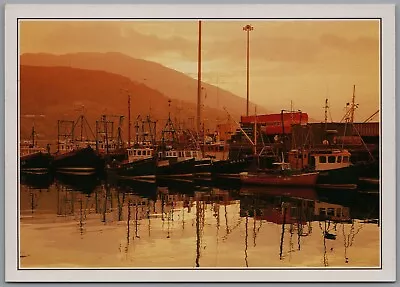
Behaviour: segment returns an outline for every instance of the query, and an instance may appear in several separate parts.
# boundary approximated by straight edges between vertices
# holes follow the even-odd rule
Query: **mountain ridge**
[[[20,103],[21,121],[21,140],[29,138],[33,120],[40,139],[57,139],[57,120],[76,120],[83,110],[93,130],[96,122],[102,114],[123,115],[125,119],[122,127],[126,141],[127,130],[128,96],[126,89],[131,92],[131,123],[135,122],[138,115],[144,116],[151,114],[152,118],[158,119],[157,130],[161,130],[170,112],[173,120],[180,122],[188,127],[192,128],[189,118],[195,118],[196,104],[173,100],[169,105],[169,98],[158,91],[143,84],[134,82],[123,76],[103,71],[90,70],[67,67],[46,67],[22,65],[20,69],[21,89]],[[209,120],[205,123],[207,129],[214,129],[217,122],[223,122],[227,116],[225,112],[205,107],[203,116]],[[29,115],[46,115],[43,118],[32,119]],[[134,134],[134,124],[132,124],[131,134]]]
[[[197,104],[197,80],[179,71],[166,67],[161,64],[151,61],[133,58],[125,54],[118,52],[108,52],[104,53],[92,52],[81,52],[77,53],[72,53],[55,55],[47,53],[25,53],[21,55],[20,61],[21,65],[38,66],[66,66],[91,70],[100,70],[124,76],[135,82],[142,83],[151,88],[159,91],[169,98]],[[211,108],[222,109],[222,106],[218,103],[223,103],[227,110],[232,113],[241,115],[245,113],[246,99],[213,85],[203,82],[202,83],[205,93],[202,98],[204,105]],[[257,105],[257,111],[260,113],[269,113],[266,109],[261,106]],[[250,102],[249,109],[254,110],[254,104]]]

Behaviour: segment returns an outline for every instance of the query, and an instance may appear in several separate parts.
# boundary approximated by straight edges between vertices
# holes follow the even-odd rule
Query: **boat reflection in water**
[[[379,266],[379,195],[359,192],[351,196],[351,201],[330,199],[330,194],[311,189],[248,187],[210,182],[205,183],[184,179],[166,179],[154,181],[101,178],[94,176],[57,175],[54,182],[38,179],[25,178],[21,183],[20,195],[21,233],[21,267],[237,267],[297,267],[349,266],[356,267]]]

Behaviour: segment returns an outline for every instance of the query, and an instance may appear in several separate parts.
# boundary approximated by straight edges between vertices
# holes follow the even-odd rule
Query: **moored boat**
[[[255,173],[249,173],[241,176],[241,180],[242,184],[249,185],[255,185],[278,186],[284,186],[311,187],[315,186],[318,178],[318,172],[300,173],[276,173],[260,172]]]
[[[127,149],[127,154],[128,160],[121,162],[113,161],[107,168],[108,173],[117,175],[119,177],[129,178],[136,179],[142,178],[143,179],[154,179],[156,174],[157,162],[157,158],[155,155],[154,148],[146,146],[141,147],[137,145],[136,147]]]
[[[85,174],[87,175],[94,174],[103,170],[104,166],[104,162],[96,153],[89,145],[89,147],[77,149],[61,154],[54,155],[53,166],[56,172],[68,174]]]
[[[41,151],[38,152],[32,153],[31,153],[20,157],[20,169],[22,172],[34,174],[39,174],[48,173],[51,166],[52,158],[52,157],[49,153]]]
[[[218,177],[239,177],[240,173],[246,171],[252,163],[253,159],[252,157],[248,157],[250,158],[245,158],[234,160],[222,160],[213,162],[212,169],[211,167],[212,174],[213,176]]]
[[[161,164],[157,166],[157,170],[156,175],[158,177],[193,177],[195,170],[195,160],[196,159],[192,158],[187,160],[175,162],[174,163],[166,162],[165,161]]]
[[[327,147],[328,148],[315,149],[298,151],[300,150],[293,150],[289,152],[289,161],[292,167],[305,171],[312,171],[319,172],[317,183],[318,186],[331,189],[338,188],[347,188],[352,189],[356,188],[360,172],[360,167],[357,165],[353,165],[350,161],[350,152],[344,149],[331,148]]]

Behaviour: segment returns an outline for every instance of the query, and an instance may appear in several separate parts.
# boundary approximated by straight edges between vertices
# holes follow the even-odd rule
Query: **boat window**
[[[190,151],[186,151],[186,157],[190,157]]]
[[[151,155],[151,151],[149,149],[147,152],[148,155]]]
[[[176,156],[178,154],[175,152],[173,152],[173,156]]]
[[[341,208],[337,208],[337,214],[336,212],[337,216],[338,217],[342,217],[343,216],[342,211],[342,209]]]
[[[137,155],[141,156],[140,155],[143,153],[141,152],[143,151],[139,150],[137,151]]]
[[[328,163],[335,163],[336,161],[336,157],[334,156],[329,156],[328,159]]]
[[[334,216],[335,214],[335,209],[333,208],[328,208],[327,211],[327,215],[330,216]]]
[[[337,159],[337,163],[341,163],[342,159],[342,156],[338,156]]]
[[[326,211],[325,208],[319,208],[319,215],[326,215]]]
[[[326,163],[326,156],[320,156],[319,158],[319,162],[322,163]]]
[[[343,163],[348,163],[349,161],[349,157],[347,156],[343,156]]]

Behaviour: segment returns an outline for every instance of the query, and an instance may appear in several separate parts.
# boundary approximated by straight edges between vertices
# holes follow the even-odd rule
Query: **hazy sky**
[[[355,117],[355,121],[362,121],[379,109],[379,22],[374,20],[340,21],[284,21],[278,20],[264,21],[228,21],[202,21],[202,51],[203,81],[217,85],[242,97],[246,98],[246,33],[241,28],[246,24],[252,24],[254,28],[250,35],[250,100],[274,112],[290,108],[291,99],[295,109],[300,109],[316,119],[322,120],[324,116],[323,109],[325,98],[329,99],[333,120],[340,120],[344,114],[346,102],[350,102],[354,85],[356,85],[356,102],[360,104]],[[21,52],[62,54],[72,52],[121,52],[130,56],[153,61],[182,72],[194,78],[197,78],[197,53],[198,23],[194,21],[139,21],[69,22],[21,22]]]

